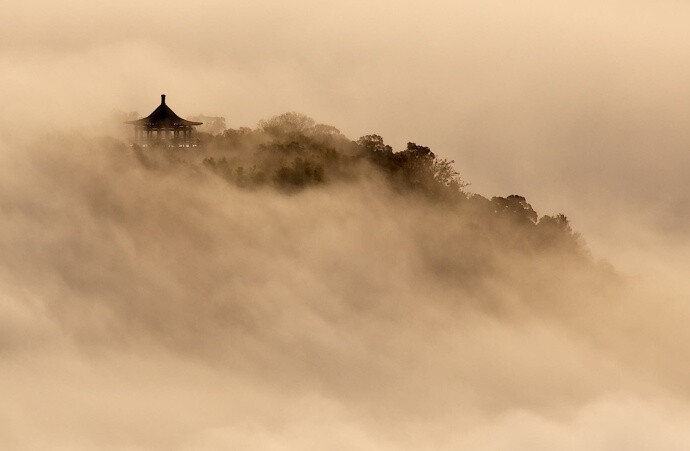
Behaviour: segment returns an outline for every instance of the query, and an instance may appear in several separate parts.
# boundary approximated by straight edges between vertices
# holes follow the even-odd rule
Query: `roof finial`
[[[165,94],[161,94],[161,104],[164,105],[165,105],[165,99],[166,95]]]

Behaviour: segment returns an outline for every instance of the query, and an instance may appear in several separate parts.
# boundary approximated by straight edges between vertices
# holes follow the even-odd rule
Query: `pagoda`
[[[155,145],[161,145],[171,147],[188,147],[196,145],[196,141],[193,137],[194,127],[203,123],[191,121],[181,118],[166,105],[166,96],[164,93],[161,97],[161,104],[148,116],[144,118],[124,123],[134,125],[134,143],[143,147]]]

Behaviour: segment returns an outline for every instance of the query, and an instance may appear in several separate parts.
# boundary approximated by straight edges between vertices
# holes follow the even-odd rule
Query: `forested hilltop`
[[[295,112],[290,112],[259,122],[257,128],[227,129],[218,134],[198,133],[198,146],[192,150],[172,151],[166,147],[156,149],[135,147],[135,151],[141,162],[151,168],[157,167],[163,161],[184,162],[204,169],[243,189],[271,188],[287,193],[294,193],[336,183],[352,183],[363,180],[380,181],[395,195],[406,196],[439,206],[458,215],[477,237],[515,249],[530,251],[556,249],[583,258],[586,254],[579,235],[572,230],[565,215],[561,214],[539,216],[523,196],[515,195],[487,198],[466,189],[469,184],[463,180],[451,161],[438,156],[428,147],[411,142],[403,150],[395,151],[378,134],[367,135],[353,141],[345,136],[335,127],[317,123],[309,117]]]

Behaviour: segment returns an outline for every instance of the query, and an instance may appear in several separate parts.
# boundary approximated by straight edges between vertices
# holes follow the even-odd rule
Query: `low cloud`
[[[274,189],[242,190],[200,167],[184,166],[153,170],[143,167],[132,151],[114,141],[55,137],[26,148],[9,148],[4,156],[1,203],[5,220],[0,278],[3,289],[2,347],[4,374],[0,390],[14,409],[4,412],[0,437],[8,449],[38,449],[48,446],[75,449],[218,449],[230,447],[260,449],[351,448],[364,449],[530,449],[553,446],[641,449],[658,442],[680,450],[688,441],[681,430],[687,415],[685,305],[673,302],[677,287],[659,287],[627,278],[604,264],[575,262],[565,255],[506,253],[468,239],[462,217],[438,204],[398,195],[374,180],[324,185],[288,195]],[[647,430],[649,435],[631,439],[630,430]]]
[[[688,7],[672,1],[528,1],[514,6],[502,1],[437,1],[427,5],[351,2],[334,5],[302,0],[284,4],[208,2],[191,6],[160,4],[143,11],[131,2],[59,5],[47,2],[13,3],[0,18],[0,224],[0,396],[7,408],[0,413],[1,449],[404,449],[688,449],[688,275],[687,121]],[[477,233],[466,216],[396,192],[373,176],[285,193],[270,187],[240,189],[198,164],[173,164],[151,169],[117,140],[127,137],[119,116],[128,112],[149,113],[163,92],[180,116],[223,116],[235,130],[284,111],[300,110],[336,126],[350,138],[378,132],[397,150],[412,140],[455,162],[469,189],[487,197],[523,194],[540,214],[565,213],[587,244],[592,259],[574,259],[566,254],[509,252]]]

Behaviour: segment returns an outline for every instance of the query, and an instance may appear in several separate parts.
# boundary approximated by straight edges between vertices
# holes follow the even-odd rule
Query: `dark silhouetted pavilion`
[[[161,104],[148,116],[144,118],[132,121],[127,121],[126,123],[134,126],[134,143],[145,147],[158,144],[173,147],[188,147],[196,145],[196,141],[193,136],[195,126],[202,125],[202,122],[196,122],[183,119],[176,114],[166,105],[164,93],[161,97]]]

